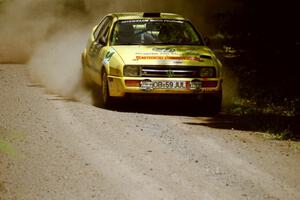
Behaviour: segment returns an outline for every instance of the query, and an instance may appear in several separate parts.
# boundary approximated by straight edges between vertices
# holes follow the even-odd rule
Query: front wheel
[[[112,98],[109,93],[109,89],[107,73],[104,69],[102,75],[102,80],[100,88],[100,105],[104,107],[107,107],[112,106]]]
[[[221,112],[222,106],[222,92],[218,93],[220,94],[208,95],[203,98],[205,108],[204,109],[207,114],[212,116],[215,115],[216,115]]]

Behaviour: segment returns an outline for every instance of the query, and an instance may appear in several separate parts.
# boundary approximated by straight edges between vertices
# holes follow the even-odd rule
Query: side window
[[[106,41],[107,41],[109,30],[112,24],[112,19],[111,17],[107,17],[104,22],[102,27],[101,28],[99,33],[96,39],[97,43],[98,41],[98,44],[101,39],[102,38]]]
[[[101,26],[100,25],[102,24],[99,25],[98,26],[94,32],[93,35],[95,39],[97,35],[98,35],[101,28]]]
[[[102,20],[96,29],[93,34],[95,39],[96,39],[99,34],[99,33],[104,25],[105,25],[105,22],[107,18],[106,18]]]
[[[100,23],[96,29],[93,34],[95,39],[97,39],[99,35],[100,32],[104,29],[107,24],[111,19],[111,17],[105,17]]]

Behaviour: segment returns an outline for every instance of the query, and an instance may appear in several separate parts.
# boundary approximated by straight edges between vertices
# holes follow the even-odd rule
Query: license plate
[[[152,83],[152,87],[155,89],[186,89],[186,81],[155,81]]]
[[[195,90],[200,89],[202,85],[200,81],[159,81],[143,80],[145,81],[141,81],[141,85],[140,88],[144,90],[163,89],[182,89]]]

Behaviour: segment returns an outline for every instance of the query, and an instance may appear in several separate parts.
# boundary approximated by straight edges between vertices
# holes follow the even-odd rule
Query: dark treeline
[[[239,56],[231,59],[224,59],[225,64],[232,65],[240,80],[240,91],[242,96],[254,97],[258,100],[267,98],[277,102],[287,98],[294,99],[300,97],[300,90],[298,87],[298,72],[299,62],[295,62],[299,54],[299,35],[296,29],[296,19],[292,10],[293,6],[285,3],[273,1],[263,1],[243,0],[242,6],[238,9],[234,9],[229,11],[215,13],[211,16],[211,20],[214,24],[217,32],[221,33],[224,37],[219,44],[229,46],[239,50]]]

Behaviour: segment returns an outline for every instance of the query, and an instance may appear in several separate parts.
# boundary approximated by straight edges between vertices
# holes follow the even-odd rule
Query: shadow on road
[[[214,116],[214,114],[209,112],[209,110],[201,105],[200,103],[195,103],[187,101],[172,101],[152,100],[136,100],[132,101],[124,101],[116,103],[113,107],[107,109],[112,110],[120,112],[139,113],[148,114],[161,115],[184,116],[196,117],[209,116]]]
[[[143,100],[123,101],[115,103],[113,107],[107,108],[110,110],[121,112],[161,115],[182,116],[194,117],[200,120],[195,123],[188,122],[184,124],[199,126],[206,126],[221,129],[230,129],[246,131],[267,132],[278,136],[278,139],[288,139],[300,141],[300,116],[295,116],[291,117],[278,115],[258,113],[254,114],[247,114],[238,116],[222,112],[216,115],[210,113],[209,109],[199,102],[197,103],[185,100],[175,101],[171,101],[151,99],[141,99]]]
[[[187,122],[186,124],[204,126],[221,129],[230,129],[246,131],[268,132],[273,134],[278,135],[279,139],[290,139],[300,141],[300,116],[295,116],[291,117],[278,115],[257,113],[258,114],[253,114],[238,116],[222,112],[216,115],[212,115],[207,108],[199,103],[197,104],[187,101],[172,101],[144,100],[142,101],[134,101],[130,102],[128,101],[120,103],[109,109],[121,112],[139,113],[150,114],[166,115],[195,117],[199,119],[199,122],[195,123],[191,123]]]
[[[229,129],[249,131],[269,132],[274,134],[280,136],[280,139],[290,139],[300,141],[300,116],[289,117],[276,115],[256,114],[240,116],[237,116],[225,114],[221,114],[214,117],[208,118],[201,118],[198,123],[187,123],[185,124],[193,125],[206,126],[214,128],[223,129]]]

